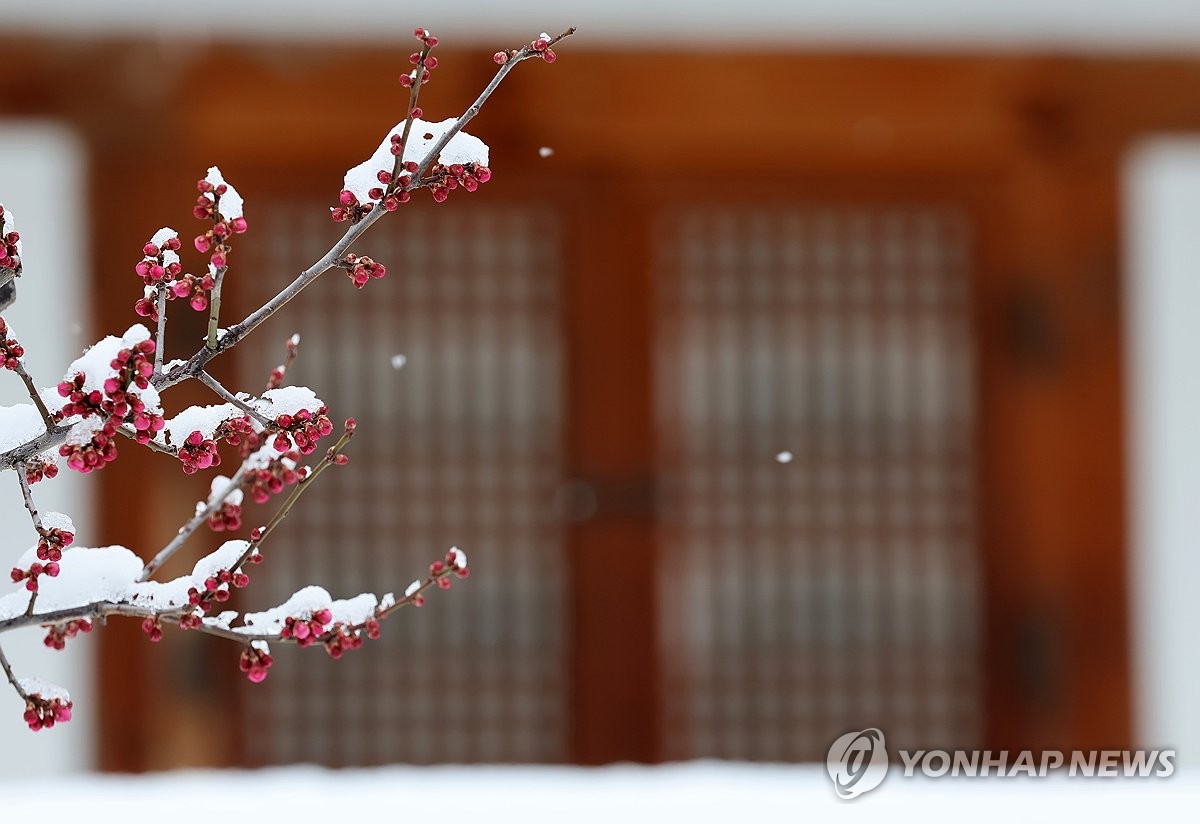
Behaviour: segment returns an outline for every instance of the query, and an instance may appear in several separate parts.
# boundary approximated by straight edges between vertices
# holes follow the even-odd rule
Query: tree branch
[[[226,487],[220,492],[209,498],[206,506],[195,514],[179,531],[175,537],[144,567],[138,582],[146,582],[181,548],[190,536],[216,512],[235,489],[239,489],[251,465],[251,456],[244,461]],[[0,623],[0,631],[4,628]]]
[[[178,452],[176,448],[166,445],[155,440],[151,439],[145,443],[141,444],[154,451],[169,455],[173,457],[178,457]],[[136,440],[135,431],[128,425],[122,425],[115,428],[118,433],[132,440]]]
[[[39,535],[43,533],[44,529],[41,518],[34,503],[30,486],[26,475],[24,463],[16,466],[16,474],[20,484],[25,506],[31,517],[33,524]]]
[[[235,346],[245,337],[284,306],[317,278],[335,266],[352,244],[387,212],[381,207],[376,207],[347,229],[341,238],[322,257],[265,304],[215,339],[215,345],[210,345],[210,340],[188,360],[163,373],[155,373],[150,383],[160,391],[197,376],[212,359]],[[427,153],[409,186],[416,187],[450,140],[477,115],[487,100],[513,68],[523,61],[540,55],[526,45],[509,58],[470,107]],[[41,436],[0,454],[0,471],[11,469],[19,462],[47,449],[62,445],[74,426],[52,426],[52,421],[47,420],[47,431]],[[551,40],[552,45],[573,34],[575,29],[571,28]]]
[[[153,376],[161,374],[164,360],[165,340],[165,331],[167,319],[166,311],[167,307],[167,288],[160,284],[157,288],[157,312],[158,318],[156,334],[156,346]]]
[[[245,401],[229,392],[224,386],[207,372],[202,370],[197,376],[198,380],[227,402],[237,407],[252,417],[265,427],[272,427],[274,423],[252,407]]]
[[[26,701],[28,696],[18,681],[4,652],[2,647],[0,647],[0,668],[2,668],[7,679],[22,700]]]
[[[217,335],[221,300],[221,292],[223,280],[228,267],[221,267],[216,273],[210,297],[210,310],[206,343],[206,347],[211,350],[217,349],[218,341]]]
[[[55,425],[53,417],[46,406],[32,378],[26,370],[22,359],[17,359],[15,371],[20,376],[26,387],[28,393],[42,418],[48,432],[54,429]]]

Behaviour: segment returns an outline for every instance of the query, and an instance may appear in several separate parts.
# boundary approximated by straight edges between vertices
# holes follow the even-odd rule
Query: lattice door
[[[562,537],[554,502],[562,471],[562,346],[559,329],[559,228],[553,215],[516,205],[490,206],[463,201],[450,211],[407,206],[402,220],[381,223],[360,250],[387,264],[390,274],[358,293],[341,275],[331,272],[289,306],[288,318],[257,334],[241,364],[256,378],[281,356],[281,343],[294,328],[305,330],[293,379],[336,401],[335,417],[354,413],[361,423],[348,468],[322,476],[320,494],[335,506],[299,506],[284,525],[253,597],[263,606],[279,602],[305,583],[320,582],[336,595],[401,590],[454,543],[468,552],[473,573],[460,592],[434,593],[425,609],[404,611],[385,622],[383,639],[337,663],[314,651],[279,649],[270,690],[246,690],[246,759],[252,763],[309,762],[350,765],[394,762],[557,761],[565,758]],[[262,284],[275,284],[320,257],[334,235],[322,204],[305,201],[262,205],[263,230],[274,240],[259,263]],[[402,370],[391,365],[395,354],[407,356]]]
[[[661,602],[665,756],[821,760],[833,737],[852,728],[881,727],[898,748],[977,744],[982,733],[980,564],[974,532],[974,340],[970,308],[971,250],[968,217],[952,208],[808,206],[740,211],[691,207],[670,215],[659,231],[658,412],[664,495]]]

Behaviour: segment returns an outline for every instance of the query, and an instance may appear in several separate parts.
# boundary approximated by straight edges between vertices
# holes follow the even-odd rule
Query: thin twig
[[[0,647],[0,666],[3,670],[7,679],[22,700],[27,702],[28,696],[18,681],[4,652],[2,647]]]
[[[167,320],[167,290],[165,286],[160,284],[157,288],[157,312],[158,318],[156,340],[156,349],[153,376],[161,374],[164,360],[165,340],[165,331]]]
[[[209,498],[206,506],[195,514],[179,531],[175,537],[144,567],[138,582],[143,582],[148,580],[182,547],[189,537],[217,511],[234,490],[239,489],[252,463],[251,456],[244,461],[228,484],[218,493]],[[0,623],[0,631],[4,627]]]
[[[48,433],[56,427],[53,417],[42,399],[35,383],[25,368],[22,358],[17,360],[15,370],[25,384],[28,393],[42,418]]]
[[[519,63],[531,58],[540,57],[540,52],[535,51],[528,45],[521,48],[506,61],[476,100],[440,138],[430,150],[422,161],[413,176],[413,182],[417,184],[435,162],[447,144],[478,114],[487,100],[511,70]],[[576,28],[572,27],[548,41],[551,46],[575,33]]]
[[[297,357],[300,340],[300,333],[293,333],[285,344],[286,351],[284,361],[271,372],[266,388],[268,390],[279,388],[283,383],[289,370]]]
[[[272,426],[273,422],[251,406],[244,400],[232,394],[218,381],[207,372],[202,370],[196,377],[202,383],[227,402],[237,407],[255,419],[261,424],[268,427]]]
[[[210,298],[210,310],[206,346],[210,350],[216,350],[219,342],[217,337],[219,316],[221,304],[221,290],[224,277],[228,267],[222,267],[216,271]]]
[[[169,455],[175,457],[179,456],[177,448],[162,443],[152,438],[148,441],[142,444],[153,451]],[[136,440],[136,431],[128,425],[122,425],[115,428],[118,433],[132,440]]]
[[[21,463],[16,467],[16,474],[20,484],[25,506],[31,517],[34,526],[38,533],[42,534],[44,531],[42,520],[33,500],[31,489],[28,481],[25,464]]]
[[[393,193],[399,186],[398,180],[403,170],[404,155],[414,118],[413,113],[417,106],[421,87],[426,70],[424,63],[432,48],[426,43],[422,48],[416,68],[415,75],[411,88],[409,101],[399,147],[400,151],[396,154],[392,174],[392,180],[385,191],[389,194]]]
[[[234,572],[239,571],[257,548],[286,517],[299,498],[324,470],[333,464],[335,458],[345,446],[353,435],[353,430],[347,430],[305,477],[298,482],[288,497],[275,513],[267,525],[260,530],[245,551],[230,569]]]

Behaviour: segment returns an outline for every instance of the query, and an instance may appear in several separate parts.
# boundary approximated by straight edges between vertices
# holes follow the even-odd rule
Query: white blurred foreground
[[[1195,809],[1200,800],[1200,782],[1179,774],[1167,779],[905,779],[895,765],[881,787],[849,803],[837,799],[823,767],[760,765],[706,762],[655,767],[622,766],[590,769],[563,767],[407,767],[336,771],[299,767],[250,772],[186,772],[134,777],[78,776],[0,784],[0,821],[138,820],[173,820],[207,808],[233,814],[232,820],[277,821],[321,821],[359,814],[443,822],[598,822],[627,824],[661,821],[711,822],[752,821],[962,821],[966,812],[972,822],[1057,821],[1085,818],[1099,822],[1158,818]]]

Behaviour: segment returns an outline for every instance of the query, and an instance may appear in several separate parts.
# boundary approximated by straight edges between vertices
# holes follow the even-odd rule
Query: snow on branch
[[[263,543],[323,473],[350,460],[345,451],[356,430],[355,418],[347,418],[335,443],[322,447],[335,430],[328,404],[308,387],[284,385],[288,369],[299,352],[300,335],[288,338],[284,362],[272,370],[262,394],[227,389],[208,372],[208,363],[240,342],[326,271],[342,269],[357,289],[386,275],[387,266],[350,250],[375,222],[425,189],[440,204],[455,190],[474,192],[492,177],[488,145],[463,130],[507,75],[526,59],[557,60],[553,47],[575,31],[539,36],[520,48],[495,53],[496,74],[461,116],[434,123],[423,120],[419,97],[439,62],[432,52],[439,39],[420,27],[413,33],[420,44],[399,84],[409,91],[403,117],[369,158],[347,172],[330,217],[350,224],[341,238],[317,261],[247,317],[223,330],[220,325],[222,282],[230,275],[234,239],[248,232],[244,198],[214,165],[199,179],[192,214],[203,225],[190,244],[204,258],[188,273],[179,231],[160,227],[131,258],[139,281],[133,312],[155,326],[134,323],[124,333],[106,335],[68,365],[56,386],[39,386],[24,367],[24,350],[10,324],[0,317],[0,370],[14,372],[25,385],[31,403],[0,408],[0,472],[14,470],[37,541],[19,557],[9,576],[16,588],[0,597],[0,633],[35,625],[46,629],[45,646],[64,650],[67,641],[116,617],[138,618],[150,641],[160,641],[169,627],[215,635],[241,645],[239,668],[254,682],[263,681],[271,664],[270,643],[320,646],[334,659],[380,635],[381,621],[403,606],[422,606],[430,588],[448,589],[453,579],[469,576],[465,554],[455,546],[405,589],[404,596],[364,594],[340,600],[318,585],[305,586],[281,605],[244,615],[224,608],[234,590],[251,586],[251,569],[264,561]],[[189,518],[149,561],[128,547],[77,547],[75,526],[66,514],[38,510],[34,486],[58,475],[60,458],[68,468],[87,475],[118,459],[118,435],[178,462],[187,475],[213,469],[234,453],[240,464],[232,476],[214,475],[206,499],[185,508]],[[73,704],[66,689],[16,674],[0,646],[0,668],[21,702],[31,731],[70,721]],[[165,360],[168,309],[176,302],[208,316],[205,344],[190,357]],[[0,310],[15,300],[14,278],[22,274],[21,243],[11,212],[0,206]],[[192,536],[204,529],[232,536],[198,561],[189,573],[164,582],[153,578]],[[195,379],[216,395],[216,403],[187,407],[167,418],[161,394],[182,382]],[[242,537],[245,505],[266,505],[279,496],[280,501],[267,521]]]

